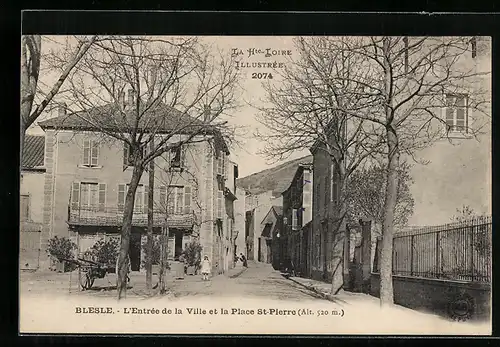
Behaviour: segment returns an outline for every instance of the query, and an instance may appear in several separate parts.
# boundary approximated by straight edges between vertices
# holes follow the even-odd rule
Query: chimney
[[[211,120],[211,109],[210,105],[205,105],[204,110],[204,122],[209,123]]]
[[[133,89],[128,89],[128,105],[130,105],[130,106],[134,104],[135,98],[135,93]]]
[[[59,117],[64,116],[66,115],[67,111],[67,104],[65,103],[61,103],[61,105],[59,105],[58,110],[58,115]]]

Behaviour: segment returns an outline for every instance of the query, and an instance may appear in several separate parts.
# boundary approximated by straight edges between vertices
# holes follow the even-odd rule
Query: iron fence
[[[398,275],[448,280],[470,281],[479,282],[491,282],[491,244],[492,222],[491,217],[482,217],[468,220],[462,222],[416,229],[406,232],[398,233],[393,240],[393,274]],[[376,260],[374,264],[374,272],[379,272],[379,265],[381,240],[378,240],[377,245]]]

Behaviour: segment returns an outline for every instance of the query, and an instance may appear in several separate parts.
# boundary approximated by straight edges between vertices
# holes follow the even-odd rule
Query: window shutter
[[[297,209],[292,209],[292,230],[297,230],[298,218],[297,213]]]
[[[465,131],[466,135],[468,133],[469,123],[469,98],[467,95],[465,98]]]
[[[90,150],[91,143],[90,145],[90,140],[84,140],[83,151],[83,165],[87,165],[86,166],[90,165]]]
[[[187,145],[185,144],[180,146],[180,167],[185,168],[186,166],[186,152],[187,148],[186,147]]]
[[[167,211],[169,215],[174,214],[175,210],[175,198],[176,198],[175,194],[175,190],[173,187],[169,187],[167,197]]]
[[[72,186],[71,201],[71,208],[76,210],[79,208],[80,192],[80,183],[78,182],[73,182]]]
[[[123,211],[124,209],[125,199],[126,189],[126,185],[124,184],[119,184],[118,187],[118,209],[119,211]]]
[[[130,155],[129,151],[129,147],[127,143],[125,142],[124,141],[123,150],[123,167],[125,170],[128,166],[129,162],[129,155]]]
[[[91,141],[91,166],[96,166],[98,165],[99,149],[99,143],[96,141]]]
[[[178,214],[182,214],[184,207],[183,199],[184,193],[184,192],[182,187],[176,187],[176,200],[175,213]]]
[[[99,186],[99,198],[98,196],[99,202],[98,200],[99,211],[103,211],[105,210],[106,196],[106,184],[104,183],[100,183]]]
[[[26,221],[30,219],[29,216],[29,206],[30,196],[28,195],[22,195],[21,198],[21,207],[20,212],[21,216],[21,220]]]
[[[166,187],[164,186],[160,186],[160,202],[161,208],[163,211],[166,207]]]
[[[144,199],[144,213],[147,213],[149,208],[149,186],[145,185],[147,186],[144,186],[144,195],[143,193]]]
[[[217,218],[222,219],[223,209],[222,210],[223,198],[223,193],[222,191],[218,191],[217,194]]]
[[[192,194],[191,187],[187,186],[185,187],[184,188],[184,202],[185,204],[184,213],[187,214],[191,213],[191,202]]]

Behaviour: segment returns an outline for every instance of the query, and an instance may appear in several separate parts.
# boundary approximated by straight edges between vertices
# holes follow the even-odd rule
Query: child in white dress
[[[208,277],[211,272],[211,265],[207,255],[205,255],[201,265],[202,280],[208,280]]]

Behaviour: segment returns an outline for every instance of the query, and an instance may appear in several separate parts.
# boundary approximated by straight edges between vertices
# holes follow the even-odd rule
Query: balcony
[[[85,207],[81,206],[78,208],[69,208],[68,215],[68,224],[72,226],[121,226],[123,222],[123,210],[116,207]],[[194,221],[194,213],[184,213],[182,214],[171,214],[168,218],[168,226],[174,228],[192,228]],[[134,211],[132,222],[132,226],[143,227],[147,227],[148,219],[147,210],[141,210]],[[165,210],[158,209],[154,209],[154,214],[153,227],[163,227],[166,225],[165,216]]]

